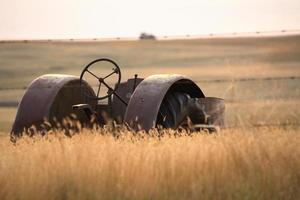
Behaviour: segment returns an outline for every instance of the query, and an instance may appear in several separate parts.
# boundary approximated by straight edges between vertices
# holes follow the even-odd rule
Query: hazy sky
[[[21,39],[76,38],[113,37],[120,37],[137,36],[143,31],[149,32],[158,35],[178,35],[216,33],[258,31],[284,29],[300,29],[300,0],[199,0],[119,0],[0,0],[0,39]]]

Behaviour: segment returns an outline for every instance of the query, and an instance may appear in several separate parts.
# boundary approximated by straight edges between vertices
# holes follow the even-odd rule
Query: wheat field
[[[166,130],[162,132],[153,131],[149,134],[142,133],[134,134],[125,130],[115,131],[113,137],[110,129],[84,130],[79,134],[69,138],[58,132],[53,132],[44,137],[24,138],[18,141],[15,145],[6,140],[0,140],[0,169],[1,173],[0,186],[0,199],[300,199],[300,138],[299,129],[290,128],[286,129],[280,128],[253,128],[252,130],[244,129],[224,130],[217,134],[176,132],[171,130]]]

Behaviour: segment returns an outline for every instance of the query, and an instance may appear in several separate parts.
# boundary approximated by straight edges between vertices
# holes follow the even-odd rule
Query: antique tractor
[[[19,105],[16,117],[12,128],[11,135],[16,137],[21,136],[23,132],[34,126],[38,130],[44,129],[42,124],[46,121],[54,126],[59,123],[67,117],[75,115],[78,121],[84,124],[89,124],[92,118],[101,126],[111,121],[115,121],[116,124],[124,124],[134,130],[143,130],[148,131],[153,128],[159,127],[176,129],[180,127],[194,129],[192,130],[205,129],[211,131],[215,131],[224,126],[224,117],[225,105],[223,99],[212,97],[206,97],[199,87],[191,80],[185,76],[173,74],[166,74],[152,75],[146,78],[138,78],[137,75],[125,82],[121,82],[121,71],[119,66],[113,61],[109,59],[104,58],[95,60],[87,65],[83,70],[80,77],[68,75],[62,75],[52,74],[40,76],[32,82],[26,91]],[[102,69],[103,65],[110,67],[106,71]],[[106,72],[108,75],[102,76],[100,72]]]

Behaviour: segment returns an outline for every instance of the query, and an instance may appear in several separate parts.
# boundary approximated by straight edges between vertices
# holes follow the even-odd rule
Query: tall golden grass
[[[189,134],[167,130],[159,134],[155,131],[148,135],[143,133],[135,134],[125,130],[117,131],[113,136],[110,129],[88,130],[83,130],[82,133],[69,138],[58,132],[54,132],[44,137],[36,136],[32,138],[24,137],[15,144],[10,143],[8,137],[0,140],[0,199],[160,199],[300,199],[300,136],[299,128],[254,128],[250,129],[232,129],[224,130],[216,134],[208,134],[204,132]]]

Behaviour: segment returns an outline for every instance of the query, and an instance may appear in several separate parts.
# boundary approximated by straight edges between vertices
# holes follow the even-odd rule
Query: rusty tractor
[[[136,75],[124,82],[121,82],[121,70],[117,63],[110,59],[103,58],[92,61],[84,68],[80,76],[52,74],[40,76],[30,84],[19,104],[18,109],[11,132],[11,136],[19,137],[31,127],[34,126],[38,131],[43,129],[42,125],[46,120],[53,126],[61,122],[67,117],[75,115],[77,120],[83,124],[88,124],[93,118],[101,127],[110,121],[115,121],[116,124],[124,124],[134,130],[145,130],[146,132],[156,127],[176,129],[180,127],[193,129],[194,130],[205,129],[212,132],[224,127],[225,104],[223,99],[214,97],[205,97],[203,91],[198,87],[196,83],[183,75],[171,74],[162,74],[154,75],[144,78],[140,78]],[[102,68],[105,64],[106,69]],[[102,75],[105,71],[106,75]]]

